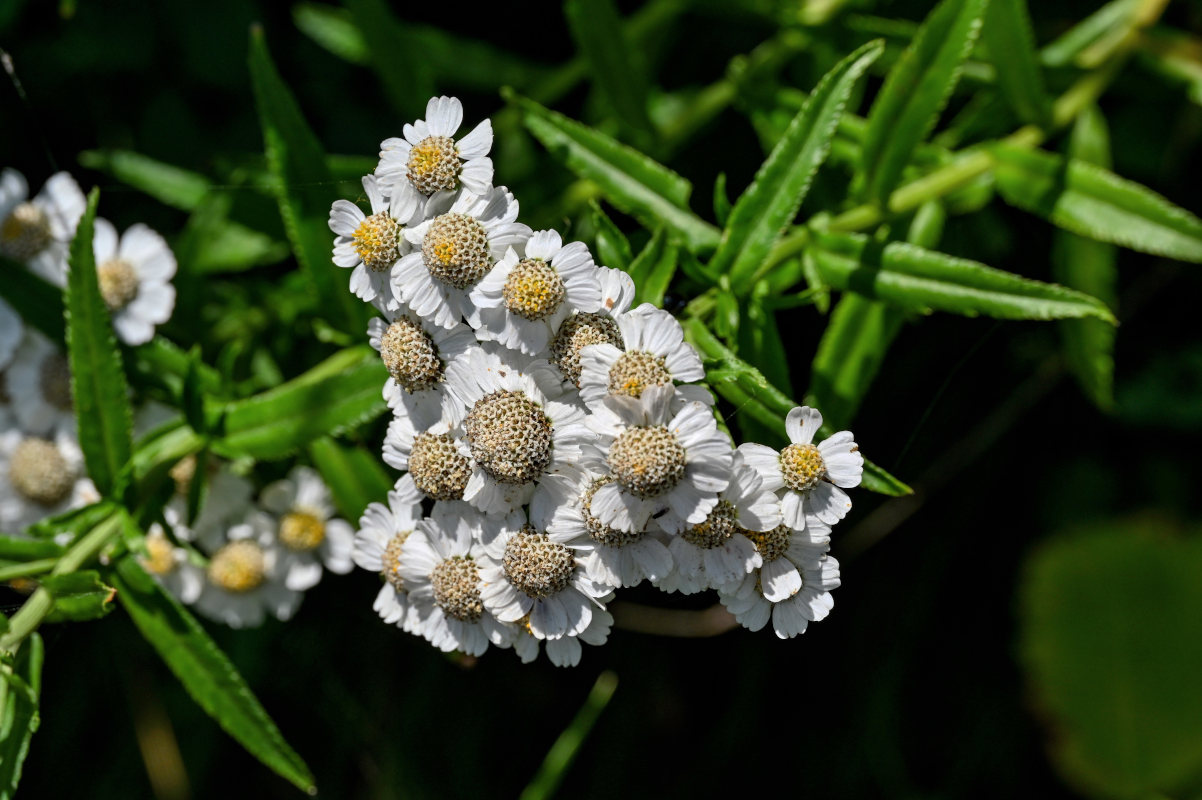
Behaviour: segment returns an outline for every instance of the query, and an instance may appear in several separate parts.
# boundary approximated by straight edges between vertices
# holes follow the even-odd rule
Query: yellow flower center
[[[686,468],[686,452],[666,425],[642,427],[632,427],[623,432],[612,444],[607,460],[613,474],[620,484],[637,497],[645,499],[664,495],[673,489],[684,476]]]
[[[458,152],[453,139],[443,136],[429,136],[411,148],[407,167],[410,180],[418,191],[427,195],[439,190],[450,190],[456,188],[460,167]]]
[[[57,447],[52,442],[30,436],[19,443],[10,460],[9,477],[14,488],[26,499],[47,507],[57,505],[69,496],[74,485],[75,478]]]
[[[229,592],[239,594],[250,592],[262,585],[266,577],[264,553],[258,545],[249,541],[240,540],[226,544],[211,558],[208,569],[208,576],[211,582]]]
[[[666,359],[645,351],[624,352],[610,368],[608,389],[611,394],[622,395],[638,398],[648,386],[659,385],[671,385],[672,377],[665,365]]]
[[[49,219],[43,210],[29,202],[24,202],[15,207],[11,213],[0,225],[0,252],[14,260],[23,261],[31,258],[46,248],[54,240]]]
[[[284,515],[280,521],[278,534],[281,542],[290,549],[296,551],[311,551],[317,548],[323,541],[325,537],[325,524],[317,515],[306,511],[293,511]]]
[[[352,245],[364,264],[373,272],[384,272],[390,270],[399,257],[399,252],[401,224],[389,216],[388,211],[381,211],[363,219],[352,235]]]
[[[386,545],[382,560],[382,567],[381,575],[398,591],[406,591],[399,571],[401,555],[404,543],[412,532],[408,531],[402,531],[393,536]]]
[[[146,536],[145,541],[146,554],[138,560],[149,573],[162,576],[171,573],[176,567],[176,558],[174,548],[162,533],[156,531]]]
[[[423,238],[422,250],[424,263],[431,276],[443,283],[461,290],[467,289],[476,284],[493,266],[488,245],[487,231],[479,221],[468,215],[457,213],[447,213],[435,218],[431,223]]]
[[[98,279],[101,296],[110,311],[115,311],[125,307],[136,298],[139,290],[138,276],[130,263],[120,259],[114,259],[102,263],[98,268]]]
[[[784,482],[788,488],[798,491],[806,491],[817,485],[827,471],[818,446],[811,444],[791,444],[781,452],[780,461]]]
[[[517,264],[510,273],[503,290],[503,296],[506,307],[512,312],[528,320],[537,320],[546,318],[556,311],[565,298],[566,290],[562,279],[558,272],[544,261],[536,259],[524,259]]]

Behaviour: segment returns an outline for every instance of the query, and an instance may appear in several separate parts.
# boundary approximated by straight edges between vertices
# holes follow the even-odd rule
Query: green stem
[[[116,513],[101,522],[74,544],[57,562],[50,574],[56,575],[74,572],[91,559],[117,534],[121,526],[121,517]],[[0,651],[15,652],[25,638],[37,628],[54,606],[54,598],[43,588],[39,588],[12,618],[8,630],[0,639]]]
[[[58,562],[58,558],[45,558],[47,559],[34,560],[5,567],[0,567],[0,581],[8,581],[13,579],[42,574],[53,569]]]

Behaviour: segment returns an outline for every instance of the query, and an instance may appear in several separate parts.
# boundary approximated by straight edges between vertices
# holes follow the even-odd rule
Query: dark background
[[[1031,547],[1066,527],[1145,511],[1185,521],[1197,518],[1202,367],[1196,308],[1200,280],[1196,268],[1125,251],[1120,253],[1117,412],[1107,416],[1090,405],[1061,366],[1056,326],[936,315],[905,325],[853,427],[865,454],[920,490],[916,500],[889,501],[861,490],[833,542],[844,579],[831,617],[790,642],[741,630],[708,639],[678,640],[615,631],[607,647],[587,649],[577,670],[520,664],[511,652],[492,652],[472,663],[445,658],[421,641],[379,623],[370,607],[378,584],[372,575],[330,576],[308,595],[295,621],[248,632],[213,630],[291,743],[313,769],[324,797],[515,797],[604,669],[618,673],[619,689],[567,775],[563,797],[676,797],[761,792],[783,783],[810,797],[1072,797],[1047,760],[1048,727],[1016,659],[1016,588]],[[102,186],[102,212],[123,227],[142,219],[170,236],[186,217],[76,162],[79,151],[123,147],[214,176],[261,153],[262,141],[246,69],[247,27],[261,21],[272,54],[328,152],[369,156],[408,119],[389,105],[373,72],[333,57],[295,28],[287,4],[211,0],[205,3],[84,3],[66,20],[51,3],[10,2],[0,10],[0,45],[11,53],[29,100],[0,85],[0,163],[21,169],[35,188],[55,169],[70,169],[85,187]],[[44,629],[47,647],[43,716],[21,784],[24,797],[152,797],[135,732],[152,737],[168,723],[179,741],[192,797],[297,796],[286,783],[258,765],[195,707],[119,610],[101,623]],[[1198,151],[1202,109],[1133,64],[1101,103],[1113,128],[1115,170],[1195,212],[1202,211]],[[278,319],[255,303],[295,267],[286,262],[207,284],[184,296],[166,335],[183,345],[202,340],[208,354],[237,337],[268,347],[285,375],[296,374],[326,354],[303,319]],[[664,88],[701,85],[721,76],[730,58],[753,48],[774,30],[765,19],[701,3],[668,28],[651,57]],[[485,41],[553,67],[575,53],[572,39],[556,7],[398,4],[397,15]],[[1050,225],[995,202],[984,213],[950,219],[941,249],[1049,281]],[[670,160],[695,186],[694,208],[705,217],[716,172],[725,171],[735,196],[764,157],[746,117],[730,108]],[[498,158],[497,181],[514,188],[530,219],[555,221],[563,213],[529,198],[554,195],[571,177],[536,148],[541,168],[514,173]],[[780,316],[797,397],[802,395],[823,318],[804,309]],[[1037,40],[1044,44],[1093,8],[1088,3],[1032,3]],[[469,123],[503,108],[496,93],[436,85],[463,98]],[[640,588],[621,596],[663,606],[704,607],[714,598],[676,598]],[[585,119],[595,112],[584,84],[554,107]],[[1202,30],[1198,6],[1178,3],[1167,19],[1185,30]],[[926,3],[878,3],[877,14],[920,20]],[[810,88],[823,68],[802,56],[791,69],[799,88]],[[216,334],[209,323],[235,312],[243,315]]]

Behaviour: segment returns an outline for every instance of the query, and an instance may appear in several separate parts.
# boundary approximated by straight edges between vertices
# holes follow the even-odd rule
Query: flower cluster
[[[362,182],[371,213],[344,199],[332,204],[333,262],[350,271],[350,290],[378,311],[366,334],[390,373],[382,393],[394,414],[383,447],[383,460],[403,473],[386,501],[368,506],[355,539],[355,561],[383,578],[374,609],[385,619],[443,649],[480,655],[490,645],[513,648],[524,661],[536,657],[541,641],[554,664],[576,664],[583,643],[604,643],[613,621],[605,606],[617,590],[646,580],[664,590],[691,593],[713,588],[742,625],[759,630],[771,621],[778,636],[793,637],[830,612],[839,564],[828,554],[831,527],[847,514],[851,502],[843,489],[859,485],[863,462],[850,432],[813,443],[822,418],[813,408],[796,408],[788,417],[789,446],[779,452],[757,444],[735,445],[717,423],[701,360],[672,314],[648,304],[632,307],[636,289],[627,273],[597,265],[587,247],[552,230],[535,231],[518,221],[518,202],[504,186],[493,186],[492,129],[487,120],[459,138],[463,107],[454,97],[431,99],[424,118],[404,127],[404,137],[383,141],[378,168]]]

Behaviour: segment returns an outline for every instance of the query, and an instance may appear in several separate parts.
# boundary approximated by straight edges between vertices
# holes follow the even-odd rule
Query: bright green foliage
[[[0,800],[13,800],[32,736],[40,724],[39,707],[44,646],[40,635],[33,633],[11,663],[0,663]]]
[[[40,585],[48,591],[54,600],[53,608],[46,618],[46,622],[72,622],[87,621],[104,617],[113,610],[114,588],[103,583],[99,573],[93,570],[50,576],[40,581]]]
[[[99,195],[98,190],[93,190],[88,199],[88,206],[70,248],[68,287],[66,296],[67,316],[66,340],[71,374],[72,394],[79,438],[88,472],[98,490],[107,495],[116,490],[118,474],[130,458],[132,416],[128,396],[129,392],[120,354],[117,349],[109,312],[101,296],[92,240]]]
[[[127,150],[114,149],[85,151],[79,154],[79,161],[82,166],[104,172],[172,207],[187,211],[194,210],[212,190],[211,182],[203,175]]]
[[[678,249],[675,243],[670,241],[664,228],[660,228],[640,253],[631,261],[628,271],[636,287],[635,304],[646,302],[658,306],[662,306],[665,292],[677,268]]]
[[[233,665],[189,612],[146,573],[131,555],[119,561],[111,577],[121,603],[134,623],[199,705],[227,732],[260,761],[304,791],[315,794],[312,775],[302,760],[288,745]]]
[[[982,31],[982,35],[997,73],[998,88],[1019,119],[1043,127],[1048,127],[1051,122],[1051,105],[1046,92],[1038,56],[1036,52],[1026,0],[990,0]]]
[[[602,209],[599,203],[593,202],[592,207],[592,219],[595,230],[594,239],[595,251],[598,263],[612,268],[628,271],[633,255],[629,240]]]
[[[367,505],[372,502],[384,502],[394,482],[376,454],[363,448],[345,445],[329,437],[322,437],[312,442],[308,449],[309,456],[329,487],[339,512],[345,519],[353,522],[359,519]]]

